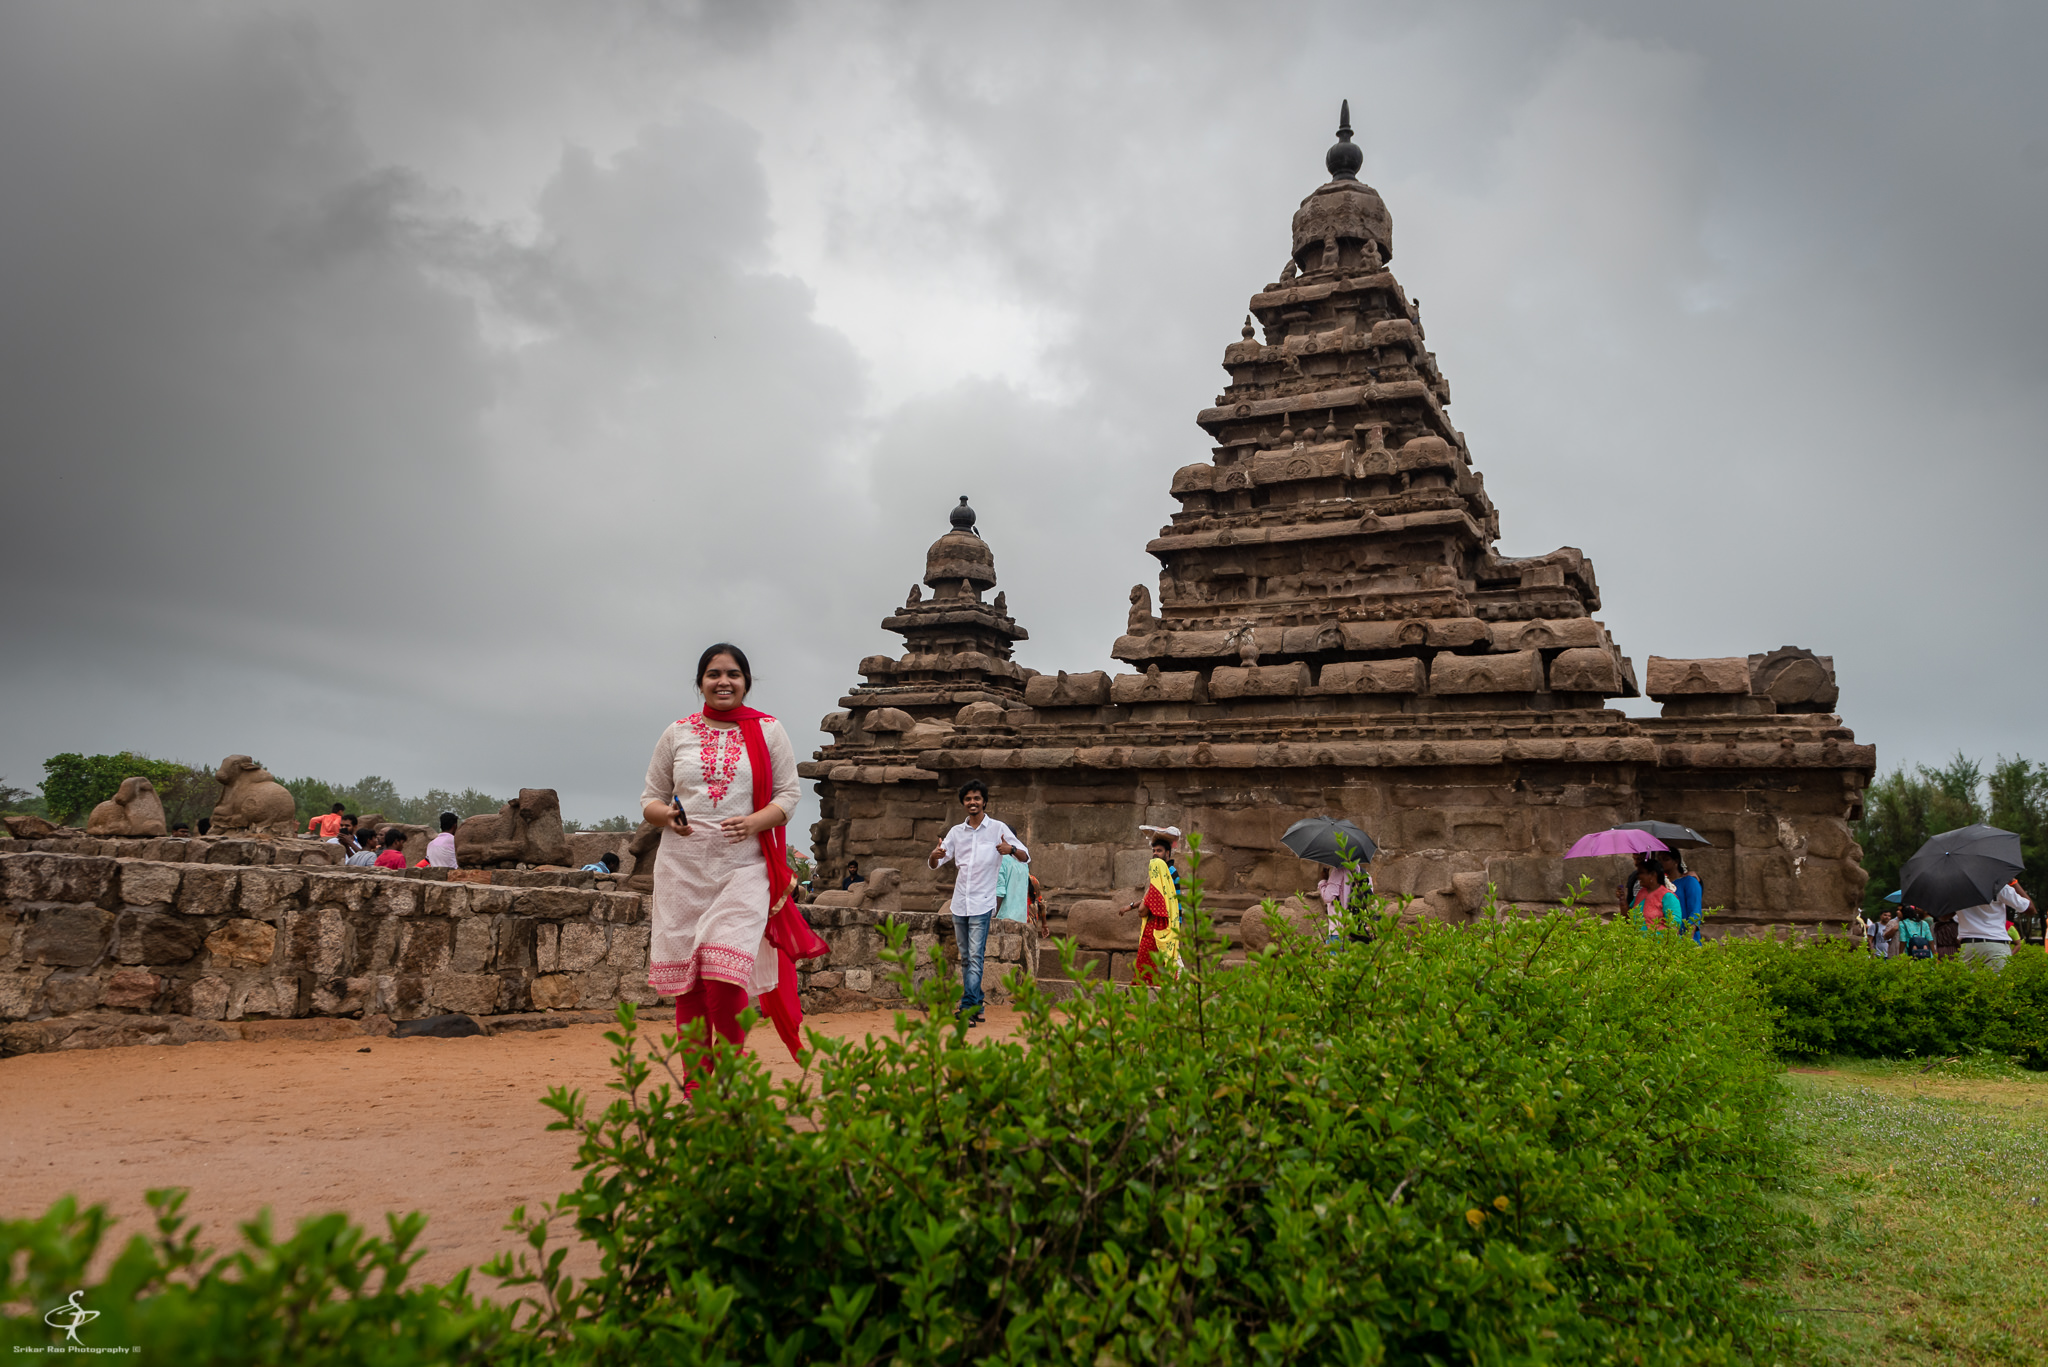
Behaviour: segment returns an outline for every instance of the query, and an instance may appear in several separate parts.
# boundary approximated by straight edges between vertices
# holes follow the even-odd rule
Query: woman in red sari
[[[654,749],[643,792],[643,816],[662,831],[654,868],[649,983],[657,993],[676,997],[678,1035],[709,1049],[715,1035],[741,1047],[745,1039],[738,1018],[755,995],[794,1055],[801,1047],[795,960],[829,953],[794,905],[784,829],[800,794],[793,746],[776,718],[744,706],[752,675],[744,652],[727,642],[705,649],[696,672],[704,708],[668,727]],[[708,1052],[696,1062],[699,1072],[708,1066]]]

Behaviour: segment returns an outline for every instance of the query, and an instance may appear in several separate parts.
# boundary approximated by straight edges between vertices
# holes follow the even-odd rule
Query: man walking
[[[2002,969],[2012,950],[2012,941],[2006,930],[2008,913],[2021,914],[2031,909],[2032,901],[2022,894],[2015,879],[2000,889],[1990,902],[1958,911],[1956,918],[1960,930],[1961,956],[1964,960],[1987,964],[1994,969]]]
[[[956,1013],[968,1016],[972,1026],[980,1023],[984,1002],[982,988],[983,964],[990,925],[998,894],[998,874],[1002,856],[1011,855],[1028,864],[1030,851],[1004,822],[986,815],[987,787],[979,780],[970,780],[957,791],[967,819],[953,827],[931,852],[928,865],[935,870],[950,859],[958,868],[951,905],[962,978],[962,997]]]

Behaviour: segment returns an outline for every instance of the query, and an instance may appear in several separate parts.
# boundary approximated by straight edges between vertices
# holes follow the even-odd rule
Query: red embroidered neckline
[[[711,803],[715,806],[721,803],[730,789],[740,760],[744,753],[744,738],[739,728],[713,730],[700,714],[693,714],[686,720],[700,742],[701,773]]]

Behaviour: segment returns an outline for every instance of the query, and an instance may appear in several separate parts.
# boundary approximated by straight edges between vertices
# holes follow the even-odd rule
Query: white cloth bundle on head
[[[1177,838],[1182,834],[1178,826],[1158,826],[1141,824],[1139,828],[1141,831],[1167,835]]]

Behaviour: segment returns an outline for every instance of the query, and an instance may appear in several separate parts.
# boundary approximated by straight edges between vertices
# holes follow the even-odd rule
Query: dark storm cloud
[[[0,458],[14,599],[0,663],[0,771],[19,784],[54,750],[138,747],[205,760],[248,749],[286,773],[389,774],[407,788],[551,784],[586,819],[628,807],[653,733],[691,701],[681,677],[705,640],[740,638],[801,749],[871,651],[958,493],[971,494],[1037,668],[1104,668],[1177,467],[1208,455],[1192,414],[1211,400],[1248,296],[1278,272],[1293,205],[1317,183],[1338,97],[1351,97],[1371,179],[1395,214],[1397,275],[1417,295],[1513,554],[1578,544],[1597,561],[1610,625],[1631,655],[1745,653],[1796,641],[1836,655],[1849,719],[1889,762],[1966,749],[2048,754],[2028,679],[2047,664],[2026,562],[2043,501],[2043,275],[2032,262],[2048,195],[2042,19],[2022,10],[1944,6],[1304,6],[1284,23],[1243,6],[371,5],[9,8],[0,30]]]

